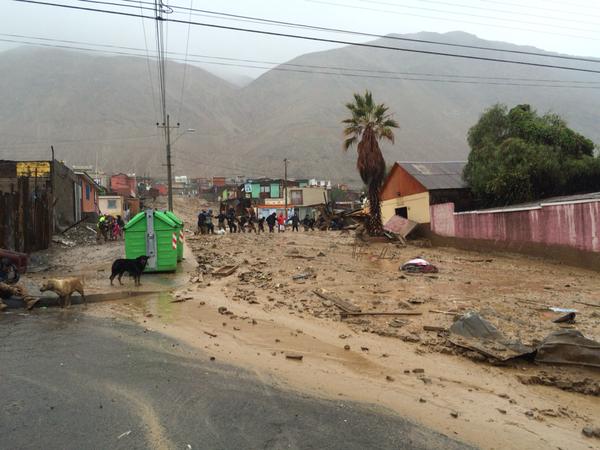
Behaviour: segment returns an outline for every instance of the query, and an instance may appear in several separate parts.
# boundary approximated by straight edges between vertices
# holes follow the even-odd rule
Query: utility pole
[[[166,141],[167,174],[168,180],[168,210],[173,212],[173,201],[172,178],[172,170],[171,153],[170,130],[172,128],[179,128],[180,124],[178,122],[176,126],[170,126],[170,117],[168,114],[166,117],[166,122],[161,125],[158,122],[156,127],[165,129]]]
[[[55,217],[54,213],[55,197],[56,196],[55,191],[55,151],[53,145],[51,145],[51,152],[52,160],[50,164],[50,173],[51,191],[50,206],[49,204],[51,227],[53,233],[55,230]]]
[[[286,159],[288,158],[284,159],[284,191],[285,201],[284,199],[285,205],[285,215],[287,221],[288,215],[288,200],[287,179],[287,166],[288,160]]]

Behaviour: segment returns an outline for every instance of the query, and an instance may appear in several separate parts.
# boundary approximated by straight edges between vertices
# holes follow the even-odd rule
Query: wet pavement
[[[326,401],[273,387],[273,380],[210,359],[209,355],[124,320],[95,318],[84,314],[80,306],[69,310],[39,309],[29,314],[16,312],[0,315],[0,447],[14,449],[46,448],[53,449],[109,448],[114,449],[162,448],[167,449],[371,449],[460,449],[468,447],[377,408],[341,401]]]

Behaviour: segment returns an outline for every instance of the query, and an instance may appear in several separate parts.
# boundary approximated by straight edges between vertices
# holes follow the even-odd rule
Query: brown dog
[[[69,278],[64,278],[48,279],[44,285],[40,288],[40,292],[51,291],[55,293],[59,296],[60,305],[64,308],[65,306],[69,307],[71,304],[71,296],[74,292],[78,292],[81,296],[85,304],[86,300],[84,293],[83,283],[79,278],[73,277]]]

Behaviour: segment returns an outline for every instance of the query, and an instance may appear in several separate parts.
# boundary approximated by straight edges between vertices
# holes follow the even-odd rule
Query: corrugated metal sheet
[[[397,163],[422,184],[427,190],[446,189],[454,189],[467,188],[466,183],[463,181],[462,174],[467,161],[450,161],[446,162],[399,162]]]

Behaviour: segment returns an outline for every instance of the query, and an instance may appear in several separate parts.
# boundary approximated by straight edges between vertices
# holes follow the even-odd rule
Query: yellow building
[[[449,202],[453,202],[461,208],[468,208],[471,202],[470,192],[463,180],[462,175],[466,162],[396,162],[385,181],[382,190],[381,197],[382,220],[385,225],[395,214],[418,223],[426,224],[430,222],[430,205]]]

